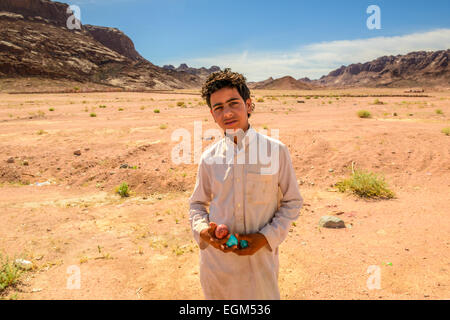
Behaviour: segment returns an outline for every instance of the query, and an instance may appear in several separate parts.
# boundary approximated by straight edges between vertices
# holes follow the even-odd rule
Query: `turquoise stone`
[[[238,245],[238,241],[236,237],[233,235],[232,234],[226,244],[229,247],[231,247],[235,245]],[[240,243],[240,248],[247,248],[248,246],[248,242],[245,240],[241,240]]]
[[[226,244],[229,247],[231,247],[235,245],[238,245],[238,241],[236,237],[233,235],[232,234]]]

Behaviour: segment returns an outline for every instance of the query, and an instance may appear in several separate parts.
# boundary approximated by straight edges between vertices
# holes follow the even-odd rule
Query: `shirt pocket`
[[[249,204],[266,204],[270,202],[274,195],[276,191],[277,184],[274,180],[275,175],[263,175],[255,173],[247,173],[246,178],[246,199]]]
[[[212,188],[211,192],[212,194],[212,198],[220,202],[226,201],[232,191],[233,182],[232,167],[223,165],[219,165],[214,168],[212,175]]]

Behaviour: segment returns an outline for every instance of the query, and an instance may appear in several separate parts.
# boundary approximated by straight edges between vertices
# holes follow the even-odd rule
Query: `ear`
[[[247,114],[248,112],[249,114],[252,113],[253,109],[252,111],[253,107],[252,109],[252,102],[251,98],[248,98],[246,101]]]

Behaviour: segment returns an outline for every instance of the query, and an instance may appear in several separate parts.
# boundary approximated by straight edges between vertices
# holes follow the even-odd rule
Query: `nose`
[[[232,108],[230,108],[226,106],[225,108],[224,106],[224,116],[227,120],[228,119],[233,117],[233,113],[231,109]]]

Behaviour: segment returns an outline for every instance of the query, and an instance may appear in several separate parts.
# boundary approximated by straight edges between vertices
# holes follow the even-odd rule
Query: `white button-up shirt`
[[[237,134],[237,146],[233,141],[234,136],[226,134],[223,138],[205,151],[200,160],[195,188],[190,199],[190,222],[194,237],[200,248],[200,281],[206,299],[280,299],[278,284],[279,261],[278,256],[278,247],[287,237],[291,223],[297,219],[303,202],[288,149],[282,142],[259,133],[250,127],[245,133],[241,130]],[[225,253],[211,246],[200,238],[200,232],[209,226],[209,221],[227,225],[231,233],[246,234],[261,232],[269,243],[250,256],[240,256],[233,253]]]

